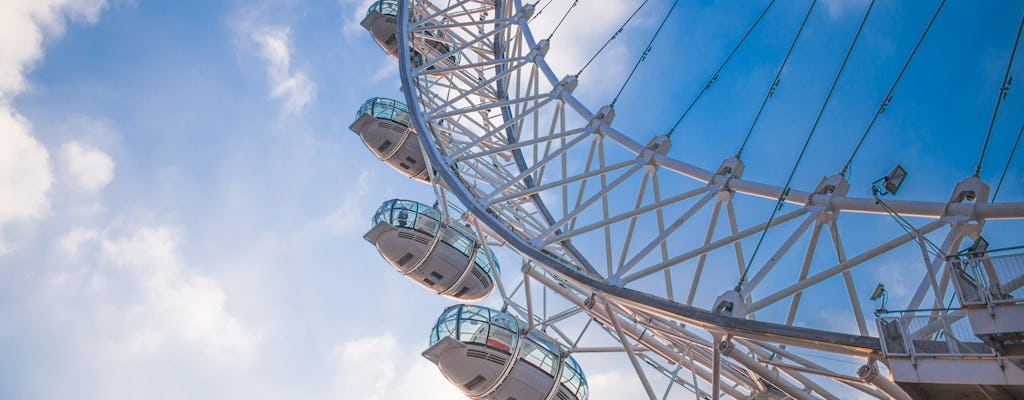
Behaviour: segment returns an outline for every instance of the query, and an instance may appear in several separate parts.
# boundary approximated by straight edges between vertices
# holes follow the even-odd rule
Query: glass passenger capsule
[[[397,20],[399,5],[398,0],[377,0],[369,7],[361,25],[368,30],[375,41],[387,54],[393,57],[398,57]],[[411,52],[412,64],[418,67],[424,63],[434,60],[451,51],[451,47],[440,32],[436,30],[425,30],[419,38],[419,43]],[[432,64],[427,71],[451,67],[458,65],[461,59],[461,54],[457,52]]]
[[[432,330],[429,348],[423,353],[424,357],[436,364],[446,378],[471,398],[503,400],[509,399],[528,400],[556,399],[561,400],[587,400],[589,391],[585,375],[577,362],[555,341],[535,330],[525,334],[521,333],[526,324],[510,314],[484,307],[469,305],[453,305],[444,311]]]
[[[459,225],[442,223],[441,213],[436,209],[414,201],[394,199],[384,202],[373,218],[371,230],[363,237],[375,246],[383,257],[399,272],[432,291],[445,296],[464,301],[472,301],[484,298],[493,291],[498,267],[497,262],[489,256],[487,249],[477,240],[474,232]]]
[[[407,106],[399,101],[377,97],[368,100],[360,107],[357,113],[357,118],[349,128],[358,135],[373,154],[401,173],[414,179],[424,182],[429,182],[428,173],[416,132],[410,128],[410,118]]]
[[[366,15],[361,23],[362,26],[368,30],[373,38],[377,43],[388,55],[397,56],[397,19],[399,3],[398,0],[378,0],[371,4],[367,11]]]

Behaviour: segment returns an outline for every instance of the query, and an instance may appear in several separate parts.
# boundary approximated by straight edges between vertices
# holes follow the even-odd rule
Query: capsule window
[[[521,358],[531,364],[537,367],[552,376],[555,376],[555,368],[557,364],[557,356],[542,344],[539,344],[534,341],[536,335],[532,335],[523,343],[523,347],[521,351]]]
[[[463,254],[469,256],[475,241],[471,238],[455,229],[446,229],[442,241],[458,250]]]

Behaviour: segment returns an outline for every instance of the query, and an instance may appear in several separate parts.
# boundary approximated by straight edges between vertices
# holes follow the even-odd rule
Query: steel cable
[[[997,195],[998,195],[1003,182],[1014,155],[1019,144],[1022,136],[1024,133],[1024,125],[1023,123],[1019,131],[1013,146],[1011,150],[1006,163],[1003,169],[992,197],[991,201],[995,202]]]
[[[670,137],[680,124],[685,117],[692,109],[696,103],[718,78],[719,75],[726,65],[755,28],[763,18],[769,9],[775,2],[775,0],[771,0],[751,25],[739,41],[733,48],[726,58],[722,62],[715,71],[704,86],[690,102],[685,110],[678,118],[674,124],[669,130],[667,134]]]
[[[915,45],[890,87],[879,106],[879,107],[866,128],[848,159],[840,171],[840,175],[845,175],[851,165],[854,158],[861,147],[866,137],[876,122],[881,113],[883,112],[891,101],[893,92],[907,69],[911,61],[916,54],[926,36],[944,5],[946,0],[942,0],[936,9],[921,35]]]
[[[619,90],[611,103],[613,107],[621,95],[626,86],[634,75],[640,65],[646,58],[652,49],[653,44],[663,28],[668,19],[678,4],[679,0],[675,0],[670,8],[662,20],[659,26],[638,59],[630,73],[620,87]]]
[[[1011,53],[997,99],[985,138],[980,156],[974,172],[974,177],[978,177],[981,171],[982,165],[987,149],[990,138],[999,109],[1002,102],[1007,96],[1010,84],[1012,80],[1010,73],[1018,46],[1020,41],[1022,31],[1024,31],[1024,16],[1021,21]]]
[[[764,109],[766,104],[776,89],[779,83],[779,78],[796,44],[818,0],[814,0],[808,9],[785,55],[776,72],[771,85],[768,89],[750,126],[736,154],[737,159],[740,157],[758,121],[760,116]]]
[[[742,285],[762,243],[765,236],[774,218],[788,195],[792,181],[799,166],[805,154],[809,144],[818,126],[830,100],[861,34],[876,0],[872,0],[868,7],[852,40],[845,54],[838,71],[835,75],[824,100],[808,133],[796,160],[791,170],[781,193],[771,214],[765,227],[762,231],[760,237],[739,281],[738,286]]]
[[[607,46],[621,34],[627,25],[639,12],[648,2],[650,0],[644,0],[621,25],[616,32],[612,34],[609,38],[592,56],[574,76],[579,77],[588,66],[604,51]]]

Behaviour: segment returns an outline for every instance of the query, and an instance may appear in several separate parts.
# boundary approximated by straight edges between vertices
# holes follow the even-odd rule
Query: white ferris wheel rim
[[[445,183],[445,190],[456,196],[477,221],[499,236],[510,247],[559,279],[569,281],[608,301],[628,307],[709,331],[724,332],[743,338],[810,348],[824,351],[863,357],[879,353],[882,348],[878,338],[721,315],[614,284],[596,274],[566,263],[519,235],[488,210],[450,168],[436,168],[433,173]],[[940,227],[946,217],[986,220],[991,219],[1024,219],[1024,202],[998,203],[971,203],[901,200],[888,200],[888,206],[900,214],[925,217],[934,221],[921,229]],[[400,74],[414,129],[418,132],[424,152],[432,165],[446,165],[430,124],[424,116],[418,87],[410,58],[410,29],[407,16],[410,0],[400,0],[398,38]],[[775,185],[722,176],[700,167],[664,154],[655,153],[650,158],[655,165],[703,184],[719,186],[740,194],[777,200],[786,189]],[[872,198],[820,195],[811,190],[788,190],[785,202],[805,207],[812,206],[836,212],[883,214],[888,213]],[[603,135],[638,157],[650,149],[603,121],[595,121]],[[571,107],[584,121],[594,121],[595,114],[570,92],[561,94],[560,100]],[[528,49],[538,46],[525,18],[520,18],[503,29],[518,28]],[[553,88],[561,81],[542,56],[532,60]],[[517,12],[524,8],[521,0],[510,0],[505,4],[513,4]],[[548,281],[547,286],[556,286],[559,281]],[[544,283],[543,276],[533,275],[535,279]]]

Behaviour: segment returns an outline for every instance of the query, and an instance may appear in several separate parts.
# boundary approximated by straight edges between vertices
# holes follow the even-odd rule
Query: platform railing
[[[986,305],[991,306],[1000,304],[1024,302],[1024,253],[998,254],[986,253],[974,253],[952,256],[948,259],[950,270],[954,277],[953,282],[962,304],[966,306],[977,305]]]
[[[880,316],[877,320],[882,347],[886,356],[929,357],[952,356],[984,356],[995,355],[994,351],[975,335],[969,321],[961,310],[947,313],[939,313],[932,310],[915,311],[893,312]]]

